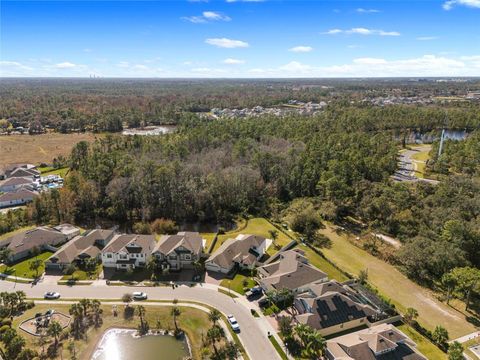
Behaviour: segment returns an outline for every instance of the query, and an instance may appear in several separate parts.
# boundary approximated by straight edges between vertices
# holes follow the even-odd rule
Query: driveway
[[[103,285],[91,286],[66,286],[40,283],[36,285],[15,283],[7,281],[0,281],[0,291],[9,291],[22,290],[31,298],[42,298],[44,293],[48,291],[56,291],[62,294],[62,300],[83,298],[98,299],[120,299],[123,294],[135,291],[143,291],[147,293],[150,300],[166,300],[193,301],[209,305],[219,310],[225,314],[234,314],[241,327],[241,331],[238,335],[249,356],[252,360],[281,359],[266,335],[271,327],[264,318],[254,318],[251,314],[246,300],[239,298],[235,299],[221,293],[217,289],[210,286],[200,286],[191,287],[183,285],[174,289],[170,287],[112,286]]]

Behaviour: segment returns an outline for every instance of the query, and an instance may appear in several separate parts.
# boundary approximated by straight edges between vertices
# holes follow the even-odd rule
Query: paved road
[[[240,338],[251,360],[274,360],[281,359],[266,335],[271,328],[265,318],[254,318],[251,314],[246,300],[242,298],[234,299],[217,291],[217,289],[206,286],[197,286],[193,287],[179,286],[174,290],[170,287],[146,287],[110,286],[99,284],[88,286],[75,286],[71,287],[59,285],[44,284],[40,283],[34,286],[30,284],[18,284],[8,281],[0,281],[0,291],[8,291],[23,290],[30,298],[41,298],[46,291],[58,291],[64,300],[75,298],[106,299],[120,299],[124,293],[136,291],[143,291],[147,293],[150,300],[165,300],[194,301],[206,304],[218,309],[225,314],[234,314],[241,327]]]
[[[419,152],[419,149],[411,150],[407,149],[399,153],[398,158],[398,166],[397,170],[392,177],[397,181],[422,181],[430,183],[434,185],[438,184],[437,180],[426,179],[417,177],[415,171],[416,171],[416,167],[412,158],[413,155]],[[431,146],[426,144],[422,150],[422,151],[426,151],[424,149],[427,149]]]

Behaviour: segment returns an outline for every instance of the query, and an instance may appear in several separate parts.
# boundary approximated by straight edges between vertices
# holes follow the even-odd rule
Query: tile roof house
[[[77,236],[65,244],[49,258],[45,262],[46,271],[62,270],[72,263],[77,264],[89,258],[101,259],[101,251],[110,241],[114,237],[115,233],[113,230],[93,230],[81,236]]]
[[[80,230],[79,228],[67,223],[65,223],[54,227],[54,229],[66,235],[69,240],[80,234]]]
[[[158,261],[162,268],[167,268],[171,270],[191,269],[194,267],[194,263],[200,259],[203,253],[203,240],[198,232],[180,232],[175,235],[166,235],[162,236],[153,249],[152,254]]]
[[[13,192],[26,187],[32,189],[33,189],[33,181],[31,178],[21,177],[11,177],[13,178],[8,178],[0,183],[0,192]]]
[[[328,276],[324,272],[309,264],[307,259],[304,255],[303,251],[299,249],[285,251],[281,253],[278,260],[258,268],[259,283],[265,291],[289,289],[294,293],[301,293],[307,291],[310,284],[315,283],[322,283],[328,281]]]
[[[0,248],[5,248],[10,249],[12,253],[10,259],[11,262],[15,262],[27,257],[30,256],[34,248],[41,250],[39,251],[52,250],[56,246],[61,244],[67,241],[67,237],[59,231],[46,227],[39,227],[34,229],[21,232],[10,237],[0,242]]]
[[[34,198],[39,195],[35,192],[25,189],[21,189],[14,192],[10,192],[0,195],[0,208],[2,208],[22,205],[26,204],[34,200]]]
[[[156,244],[155,237],[152,235],[123,234],[121,235],[116,235],[102,251],[101,253],[101,257],[104,268],[113,268],[119,270],[125,270],[145,267],[149,259]]]
[[[36,170],[36,166],[31,164],[10,164],[0,168],[0,180],[3,179],[10,177],[15,170],[20,169],[29,170],[29,175],[27,176],[33,176],[41,174]]]
[[[358,294],[352,289],[333,280],[323,283],[311,284],[310,289],[306,292],[297,296],[294,301],[294,305],[299,314],[295,319],[300,323],[304,323],[318,330],[324,336],[329,335],[346,330],[362,326],[368,326],[380,316],[380,312],[362,301]]]
[[[267,248],[267,239],[261,236],[240,234],[234,239],[231,238],[226,240],[208,259],[205,264],[206,270],[223,273],[228,273],[235,268],[253,268],[265,253]]]
[[[427,360],[424,356],[416,350],[416,344],[402,332],[390,324],[380,324],[373,327],[331,339],[327,341],[326,355],[326,359],[333,360]]]
[[[13,171],[12,170],[8,176],[9,178],[24,177],[33,179],[40,176],[40,172],[38,170],[31,168],[16,167]]]

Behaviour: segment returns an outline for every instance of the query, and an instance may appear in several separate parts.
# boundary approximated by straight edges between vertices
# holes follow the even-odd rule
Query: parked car
[[[146,293],[142,292],[133,292],[132,296],[134,300],[146,300],[148,297]]]
[[[240,331],[240,327],[236,319],[233,315],[228,315],[227,317],[231,327],[235,333]]]
[[[59,299],[60,297],[60,293],[56,292],[47,292],[44,294],[44,298],[47,299]]]
[[[263,290],[260,286],[256,286],[252,288],[245,293],[245,294],[248,300],[249,299],[262,294]]]
[[[34,317],[37,319],[43,317],[43,314],[41,313],[36,313]]]
[[[270,302],[269,299],[265,298],[258,300],[258,304],[260,308],[264,308],[268,306],[269,306]]]
[[[55,312],[55,310],[54,309],[50,309],[46,311],[45,315],[48,316],[52,316]]]

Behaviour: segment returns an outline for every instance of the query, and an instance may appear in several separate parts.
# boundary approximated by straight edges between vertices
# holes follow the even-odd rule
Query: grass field
[[[350,279],[349,278],[324,258],[316,253],[311,249],[304,245],[299,245],[298,248],[305,252],[305,254],[311,264],[324,272],[328,275],[329,279],[333,279],[342,282]]]
[[[332,248],[322,250],[326,257],[347,272],[353,275],[358,275],[361,270],[368,269],[369,282],[378,289],[381,294],[392,301],[399,310],[403,311],[408,307],[414,307],[419,313],[418,322],[431,331],[441,323],[448,331],[452,339],[475,331],[475,327],[467,321],[465,314],[455,310],[437,300],[431,292],[410,280],[394,267],[376,258],[365,251],[357,247],[350,242],[347,235],[343,233],[337,234],[329,223],[321,232],[332,240]]]
[[[70,279],[77,280],[92,280],[96,279],[102,270],[103,268],[101,264],[97,265],[96,270],[92,275],[90,278],[87,273],[84,271],[79,269],[75,271],[72,275],[65,275],[60,279],[63,280],[72,280]]]
[[[8,274],[15,276],[32,279],[35,277],[36,272],[29,269],[30,263],[34,258],[29,258],[25,260],[8,267]],[[43,261],[50,257],[54,253],[50,252],[45,252],[37,256]],[[38,274],[41,275],[44,271],[44,265],[42,262],[42,266],[38,269]],[[5,265],[1,265],[0,270],[2,272],[7,270]]]
[[[426,162],[426,161],[430,159],[430,157],[429,153],[431,149],[431,145],[416,145],[411,147],[412,150],[418,150],[416,151],[418,152],[411,156],[416,173],[416,176],[420,178],[425,178]]]
[[[91,142],[101,135],[89,133],[73,134],[47,133],[49,134],[31,135],[20,135],[0,136],[0,164],[21,163],[30,163],[34,164],[47,163],[51,163],[54,158],[60,155],[64,156],[69,155],[73,146],[80,141],[87,141]]]
[[[40,167],[37,169],[41,172],[41,176],[55,175],[59,175],[60,177],[65,178],[68,172],[69,172],[69,168],[68,167],[55,169],[56,168],[50,167]]]
[[[245,287],[250,288],[256,285],[256,282],[251,278],[242,274],[236,274],[232,280],[228,279],[224,279],[220,284],[222,286],[226,288],[230,288],[231,290],[236,292],[244,296],[244,292],[243,288]],[[243,285],[244,279],[247,283],[246,287]]]
[[[419,351],[429,359],[433,359],[437,360],[447,359],[447,355],[444,353],[435,345],[411,327],[405,324],[401,325],[397,327],[415,342],[417,346],[418,351]]]
[[[237,226],[237,230],[232,231],[222,235],[219,235],[214,250],[218,249],[224,241],[230,238],[234,238],[240,234],[250,234],[263,236],[266,238],[271,238],[271,235],[269,234],[269,230],[276,230],[278,233],[278,237],[275,243],[280,247],[281,247],[289,243],[292,240],[282,232],[277,229],[270,223],[266,219],[262,218],[254,218],[252,219],[248,219],[246,224],[241,222]],[[272,243],[267,252],[271,255],[277,251]]]
[[[89,359],[98,341],[105,330],[113,327],[136,328],[139,322],[136,316],[132,319],[124,319],[123,314],[123,306],[117,306],[119,317],[113,317],[111,305],[103,305],[103,325],[98,329],[91,328],[88,332],[87,340],[83,340],[75,341],[75,345],[78,359],[83,360]],[[200,358],[202,335],[206,333],[211,324],[208,319],[208,314],[198,309],[186,307],[180,307],[181,313],[177,321],[179,325],[187,334],[190,341],[193,353],[195,358]],[[155,328],[158,320],[163,329],[174,329],[173,319],[170,314],[171,306],[145,306],[146,312],[146,318],[149,323],[151,328]],[[16,329],[23,320],[30,318],[37,312],[44,312],[48,309],[52,308],[67,315],[70,305],[57,304],[53,305],[39,304],[14,320],[13,325]],[[36,342],[36,338],[25,333],[19,330],[24,337],[31,348],[40,350]],[[67,348],[68,343],[64,341],[63,348],[62,359],[70,359],[70,354]]]

